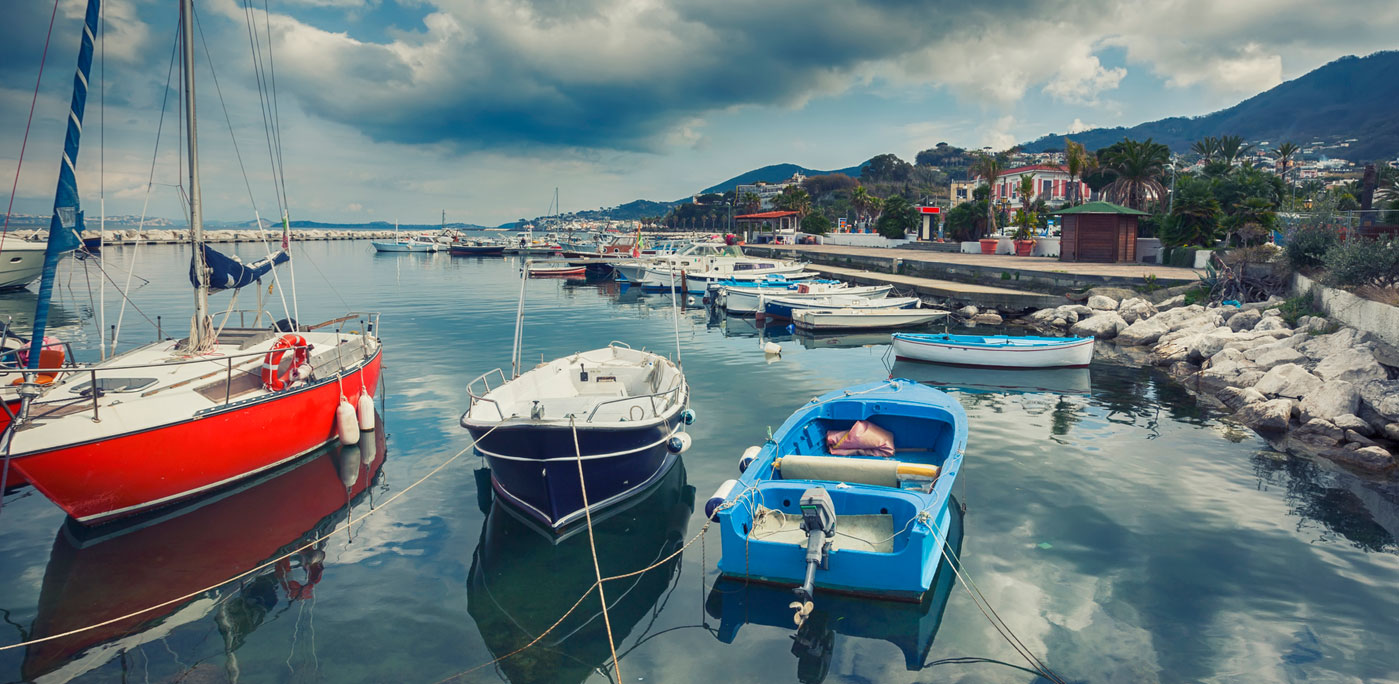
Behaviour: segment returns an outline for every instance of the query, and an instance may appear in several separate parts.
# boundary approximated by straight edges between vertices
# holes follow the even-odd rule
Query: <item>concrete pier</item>
[[[982,309],[993,309],[1009,312],[1017,312],[1059,306],[1070,302],[1061,295],[1054,295],[995,286],[964,283],[959,282],[830,266],[811,266],[807,269],[829,277],[860,285],[893,285],[898,292],[905,293],[911,292],[926,300],[934,300],[940,303],[948,302],[964,305],[970,304]]]

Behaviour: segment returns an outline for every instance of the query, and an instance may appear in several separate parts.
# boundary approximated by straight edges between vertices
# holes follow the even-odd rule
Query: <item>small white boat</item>
[[[895,358],[953,365],[1000,368],[1034,368],[1085,367],[1089,365],[1093,357],[1094,338],[1060,338],[1029,336],[981,336],[971,335],[895,333],[892,337]]]
[[[840,309],[823,309],[795,310],[792,314],[793,323],[798,328],[814,331],[908,328],[926,324],[948,315],[948,311],[921,309],[868,309],[842,308]]]
[[[22,288],[39,277],[44,265],[47,243],[26,241],[11,237],[0,249],[0,290]]]
[[[372,245],[377,252],[402,253],[408,252],[425,253],[432,253],[448,249],[448,245],[440,243],[435,236],[427,235],[416,235],[405,239],[397,238],[391,241],[372,241]],[[396,223],[395,230],[395,236],[397,236],[398,228]]]
[[[725,309],[733,314],[753,314],[761,311],[764,301],[775,297],[803,299],[817,299],[833,295],[850,296],[861,296],[873,299],[879,299],[887,296],[892,289],[892,285],[866,286],[850,286],[843,283],[795,283],[785,287],[760,287],[724,286],[722,296]]]
[[[772,317],[792,319],[794,311],[814,309],[853,309],[857,310],[900,309],[914,309],[919,305],[920,299],[916,297],[887,297],[873,298],[865,296],[839,294],[813,298],[797,298],[777,297],[765,298],[761,313]]]

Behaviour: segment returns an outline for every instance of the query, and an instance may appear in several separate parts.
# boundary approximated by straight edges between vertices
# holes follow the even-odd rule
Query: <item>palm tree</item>
[[[1068,202],[1071,206],[1078,204],[1078,184],[1077,179],[1081,177],[1086,169],[1088,155],[1085,148],[1082,144],[1065,138],[1065,147],[1066,164],[1069,175],[1068,190]]]
[[[987,235],[994,234],[996,229],[994,210],[994,186],[1004,171],[1003,156],[998,154],[979,153],[970,168],[971,172],[976,176],[986,180],[988,187],[992,192],[988,195],[987,220]]]
[[[1016,216],[1020,229],[1016,234],[1016,239],[1023,240],[1029,239],[1031,235],[1031,226],[1034,221],[1034,216],[1032,209],[1035,203],[1034,197],[1036,193],[1035,188],[1035,178],[1033,173],[1026,173],[1021,176],[1018,189],[1020,197],[1021,207]]]
[[[810,196],[804,189],[795,185],[789,185],[774,199],[774,207],[781,210],[797,212],[799,218],[805,216],[811,208]]]
[[[1287,174],[1290,169],[1294,157],[1299,150],[1298,146],[1291,142],[1284,142],[1275,150],[1274,154],[1278,161],[1284,183],[1287,183]]]
[[[1211,136],[1207,136],[1192,144],[1191,151],[1200,156],[1203,161],[1210,162],[1219,151],[1219,140]]]
[[[1244,139],[1240,136],[1222,136],[1218,139],[1217,146],[1217,151],[1221,159],[1222,159],[1232,166],[1241,157],[1253,148],[1254,144],[1244,144]]]
[[[866,221],[874,213],[880,199],[870,194],[865,186],[861,185],[852,190],[851,203],[857,214],[857,222],[863,227]]]
[[[1126,139],[1110,148],[1107,156],[1103,161],[1105,168],[1116,178],[1105,190],[1108,197],[1119,204],[1144,211],[1149,201],[1158,200],[1166,196],[1166,189],[1159,180],[1169,162],[1169,148],[1148,138],[1145,142]]]
[[[755,193],[750,191],[743,193],[739,200],[739,202],[745,213],[756,213],[761,207],[761,197]]]

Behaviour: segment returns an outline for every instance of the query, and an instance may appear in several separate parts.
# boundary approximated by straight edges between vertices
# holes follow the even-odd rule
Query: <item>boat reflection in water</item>
[[[854,348],[880,346],[886,346],[890,344],[890,335],[889,331],[874,332],[814,333],[798,330],[795,334],[795,339],[808,349],[841,348]]]
[[[587,530],[578,526],[558,539],[497,499],[489,510],[470,570],[467,608],[491,653],[500,658],[529,643],[562,616],[595,581]],[[598,561],[603,578],[633,572],[657,563],[683,546],[694,503],[695,489],[687,483],[684,462],[680,461],[649,491],[592,519]],[[607,632],[597,595],[592,594],[565,620],[537,644],[495,665],[513,684],[540,682],[581,682],[599,670],[611,669]],[[657,602],[673,587],[681,557],[677,555],[655,568],[637,576],[606,582],[605,589],[612,632],[619,646],[637,625],[658,613]]]
[[[1089,395],[1091,391],[1091,378],[1089,368],[1004,369],[974,368],[904,361],[895,361],[891,369],[891,377],[910,379],[924,384],[942,388],[953,388],[976,392],[1007,393],[1048,393],[1066,395]]]
[[[797,657],[797,679],[804,684],[817,684],[826,678],[835,649],[835,635],[888,641],[902,650],[907,670],[916,671],[923,669],[942,620],[944,609],[956,585],[956,575],[945,556],[939,564],[931,588],[921,603],[873,600],[819,590],[814,610],[793,637],[792,653]],[[793,611],[789,604],[796,599],[790,588],[726,578],[716,582],[706,601],[706,614],[721,621],[716,636],[722,643],[733,643],[746,623],[790,631],[793,627]],[[952,557],[960,557],[963,533],[961,504],[953,497],[950,502],[951,524],[947,536],[947,547]]]
[[[69,519],[60,527],[45,573],[30,638],[37,639],[114,619],[224,582],[334,530],[379,481],[386,452],[384,429],[364,434],[357,446],[329,446],[274,473],[218,495],[98,528],[85,528]],[[284,598],[289,603],[310,599],[323,573],[325,540],[268,568],[185,601],[83,632],[28,646],[21,670],[25,681],[46,676],[62,682],[90,671],[144,643],[164,638],[181,625],[212,618],[223,638],[231,669],[236,667],[234,652]]]

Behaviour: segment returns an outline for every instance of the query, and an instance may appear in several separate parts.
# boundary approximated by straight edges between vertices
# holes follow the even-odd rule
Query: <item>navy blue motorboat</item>
[[[681,430],[694,415],[686,409],[690,391],[679,366],[663,356],[615,342],[606,347],[578,353],[546,363],[508,380],[500,369],[486,373],[467,384],[471,405],[460,421],[476,441],[475,447],[491,468],[492,486],[500,497],[557,532],[584,517],[586,508],[596,511],[622,501],[646,488],[666,473],[689,442]],[[491,389],[492,377],[498,377],[501,384]]]

